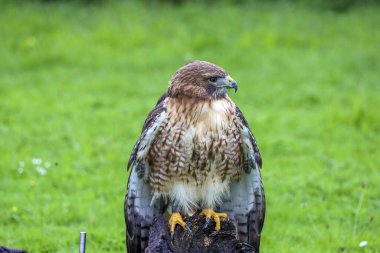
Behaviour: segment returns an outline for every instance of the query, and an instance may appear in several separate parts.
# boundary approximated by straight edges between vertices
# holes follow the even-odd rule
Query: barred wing
[[[148,244],[150,227],[156,214],[164,212],[164,205],[162,201],[158,199],[151,206],[152,196],[151,187],[147,181],[149,172],[148,164],[146,162],[145,158],[159,126],[166,115],[166,108],[165,103],[166,93],[157,102],[156,106],[150,113],[145,121],[141,135],[136,143],[134,147],[128,163],[128,168],[133,167],[128,180],[127,191],[124,204],[124,209],[126,228],[126,241],[128,253],[139,253],[144,252]]]
[[[126,228],[126,241],[128,253],[139,253],[144,252],[146,247],[148,246],[149,236],[149,231],[155,215],[164,213],[164,204],[159,200],[155,201],[154,205],[151,206],[152,195],[150,186],[139,177],[134,167],[129,177],[126,196],[124,205]]]
[[[261,156],[255,139],[244,117],[238,107],[236,107],[236,117],[240,126],[243,142],[243,146],[245,161],[245,173],[243,173],[239,181],[232,182],[230,186],[230,193],[229,197],[225,199],[223,203],[220,207],[220,212],[227,212],[230,218],[234,220],[237,230],[237,236],[240,240],[248,243],[254,247],[257,252],[259,252],[260,240],[261,231],[263,227],[265,215],[265,198],[264,191],[261,179],[261,175],[260,171],[262,164]]]
[[[138,159],[138,152],[145,149],[149,149],[149,147],[153,140],[159,125],[166,116],[166,106],[165,99],[169,96],[165,92],[157,102],[156,106],[149,114],[144,123],[142,131],[140,136],[135,145],[129,158],[128,165],[128,170]]]

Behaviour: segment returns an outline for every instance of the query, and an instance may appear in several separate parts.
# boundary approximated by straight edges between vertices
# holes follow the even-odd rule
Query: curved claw
[[[188,225],[186,224],[185,223],[185,227],[187,231],[190,235],[192,235],[192,231]],[[174,240],[174,231],[173,231],[171,232],[170,233],[171,239]]]
[[[173,241],[174,237],[174,233],[175,227],[177,224],[181,226],[185,231],[186,229],[189,233],[193,233],[192,232],[190,228],[183,220],[181,214],[177,212],[173,212],[169,220],[170,230],[170,234]]]
[[[206,217],[206,221],[205,224],[203,228],[206,229],[209,225],[211,221],[211,219],[209,216],[207,219]]]
[[[189,234],[192,234],[192,232],[190,228],[186,223],[185,225],[186,229]]]
[[[206,225],[208,226],[209,221],[208,220],[212,218],[213,218],[216,224],[215,229],[216,230],[220,230],[221,226],[221,222],[220,221],[225,219],[227,218],[227,214],[225,213],[217,213],[215,212],[211,209],[203,209],[201,213],[201,214],[206,216]]]

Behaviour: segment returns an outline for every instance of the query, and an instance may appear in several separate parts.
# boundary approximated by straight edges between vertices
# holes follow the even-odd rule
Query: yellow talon
[[[219,231],[221,227],[220,223],[221,219],[225,219],[227,218],[227,214],[225,213],[217,213],[215,212],[211,209],[203,209],[201,213],[201,214],[206,216],[206,220],[207,219],[213,218],[216,224],[215,229],[215,230]]]
[[[186,230],[187,229],[186,224],[183,220],[181,214],[177,212],[173,212],[169,220],[170,230],[171,233],[174,233],[175,226],[178,224],[184,229]]]

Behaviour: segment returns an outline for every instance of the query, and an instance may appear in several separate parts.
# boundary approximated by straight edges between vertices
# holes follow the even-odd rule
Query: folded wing
[[[144,251],[148,244],[149,234],[149,230],[155,215],[164,212],[164,204],[160,199],[151,204],[152,196],[151,188],[148,181],[149,168],[145,157],[149,150],[151,144],[160,125],[166,114],[166,109],[165,102],[166,94],[164,94],[157,103],[156,107],[152,110],[145,121],[141,135],[134,147],[128,163],[128,168],[132,167],[128,180],[127,191],[124,204],[125,223],[127,228],[126,235],[126,241],[128,253],[140,253]]]
[[[260,240],[261,231],[264,223],[265,213],[265,198],[264,191],[261,179],[261,172],[262,162],[260,153],[255,139],[249,127],[247,122],[238,107],[234,110],[236,111],[235,115],[239,123],[243,142],[243,146],[245,161],[244,166],[245,173],[242,174],[240,180],[231,183],[229,196],[220,207],[220,211],[228,213],[229,217],[235,221],[238,239],[246,242],[254,247],[257,252],[259,252]]]

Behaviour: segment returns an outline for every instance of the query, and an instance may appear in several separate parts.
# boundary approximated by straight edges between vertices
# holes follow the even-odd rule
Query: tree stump
[[[207,228],[203,228],[206,222],[206,218],[198,213],[197,213],[192,216],[185,218],[184,220],[191,229],[191,234],[180,226],[176,226],[173,239],[171,239],[168,224],[162,215],[155,218],[150,230],[149,243],[145,253],[215,253],[219,252],[228,253],[256,253],[253,247],[236,239],[236,229],[234,224],[230,221],[225,220],[221,222],[221,230],[215,232],[215,222],[211,222]]]
[[[27,251],[23,250],[21,250],[10,248],[4,246],[0,246],[0,253],[27,253]]]

